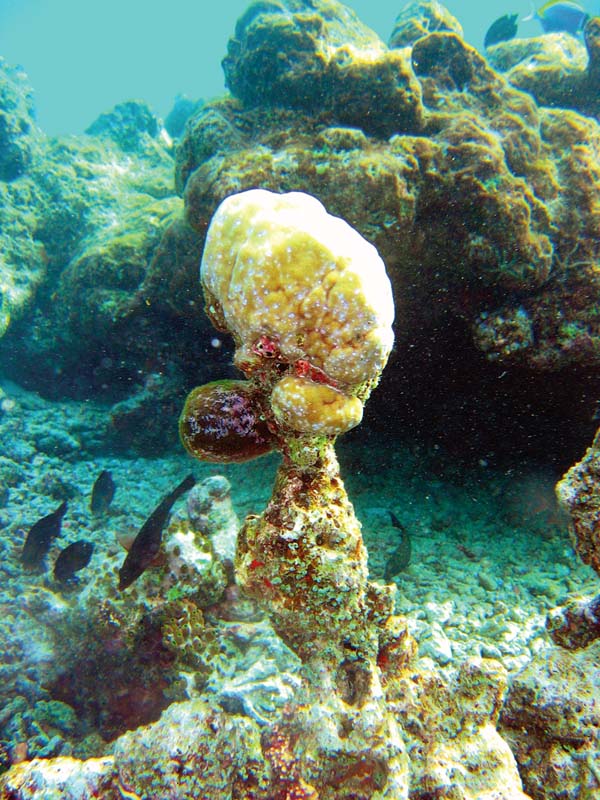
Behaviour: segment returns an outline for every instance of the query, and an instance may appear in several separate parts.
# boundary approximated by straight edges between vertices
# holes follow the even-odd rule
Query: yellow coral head
[[[345,221],[329,214],[316,198],[301,192],[278,194],[263,190],[250,190],[227,197],[215,213],[208,231],[201,267],[201,278],[209,314],[215,323],[233,333],[236,343],[236,363],[249,375],[265,355],[264,346],[276,349],[273,355],[284,364],[308,363],[325,382],[349,396],[359,395],[362,401],[377,381],[392,349],[394,308],[390,282],[376,249]],[[358,408],[351,413],[358,418]]]

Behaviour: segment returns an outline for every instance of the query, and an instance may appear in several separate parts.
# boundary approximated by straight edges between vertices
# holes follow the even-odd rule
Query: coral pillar
[[[267,609],[279,634],[305,660],[316,655],[320,660],[339,665],[345,659],[374,658],[377,651],[376,636],[367,629],[367,558],[359,523],[343,486],[332,441],[308,442],[285,457],[278,472],[272,497],[262,516],[247,518],[239,537],[236,567],[239,584]],[[303,463],[308,452],[310,464]]]
[[[336,436],[361,423],[363,406],[386,363],[392,344],[393,305],[390,282],[376,250],[342,220],[329,215],[316,199],[300,193],[281,195],[254,189],[225,199],[209,227],[201,271],[207,311],[216,326],[233,334],[236,346],[235,362],[249,380],[198,388],[189,396],[180,421],[181,440],[192,455],[213,461],[242,460],[276,446],[283,456],[269,504],[261,516],[248,516],[239,534],[235,567],[237,584],[266,611],[279,635],[304,660],[306,680],[294,711],[264,738],[263,750],[272,767],[271,798],[386,798],[404,800],[408,794],[408,757],[395,720],[388,711],[377,660],[391,664],[405,652],[404,633],[393,626],[391,589],[368,582],[367,557],[359,524],[342,482],[334,449]]]

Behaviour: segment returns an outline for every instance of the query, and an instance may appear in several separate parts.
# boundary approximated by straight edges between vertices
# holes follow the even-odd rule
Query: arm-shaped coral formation
[[[333,665],[343,663],[348,642],[369,661],[377,657],[377,638],[367,619],[370,601],[365,550],[358,523],[344,489],[333,447],[335,437],[361,422],[363,403],[377,382],[391,350],[394,309],[390,282],[376,249],[344,221],[328,214],[322,204],[311,196],[296,192],[280,195],[264,190],[252,190],[228,197],[217,210],[209,228],[200,272],[208,314],[216,326],[234,336],[236,365],[245,373],[247,381],[221,381],[193,390],[180,419],[180,434],[187,449],[199,458],[216,461],[248,459],[277,446],[284,454],[272,498],[263,516],[248,518],[239,537],[237,560],[238,580],[247,592],[266,605],[280,634],[307,659],[316,653]]]
[[[217,210],[208,231],[200,274],[208,313],[217,327],[234,335],[236,363],[248,380],[225,385],[216,403],[214,385],[193,390],[179,421],[183,443],[193,455],[214,460],[255,456],[254,439],[265,426],[283,455],[271,500],[261,516],[248,516],[237,539],[236,572],[237,583],[266,610],[277,632],[299,654],[314,677],[315,712],[337,717],[336,726],[351,729],[342,745],[347,763],[342,771],[351,776],[361,769],[361,786],[381,790],[381,764],[385,764],[385,797],[404,798],[407,766],[405,750],[392,717],[386,714],[378,662],[392,663],[395,633],[391,589],[367,581],[367,557],[358,520],[345,492],[333,446],[336,436],[361,422],[363,404],[379,378],[393,344],[392,324],[394,311],[390,283],[377,251],[346,223],[328,213],[314,197],[297,192],[281,195],[262,190],[252,190],[228,197]],[[244,434],[232,436],[231,410],[239,407],[242,393],[245,399]],[[215,425],[217,406],[230,420]]]

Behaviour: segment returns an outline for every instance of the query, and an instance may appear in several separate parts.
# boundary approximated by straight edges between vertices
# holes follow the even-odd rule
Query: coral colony
[[[180,419],[183,443],[196,457],[223,460],[231,450],[234,459],[245,446],[246,457],[256,455],[256,441],[277,447],[284,453],[273,496],[263,515],[247,520],[240,534],[236,562],[238,581],[251,596],[265,603],[281,636],[300,652],[336,670],[352,649],[356,670],[370,671],[377,655],[376,635],[370,631],[366,556],[358,524],[344,490],[333,448],[335,437],[360,423],[363,405],[385,366],[393,341],[392,325],[394,313],[390,282],[376,250],[343,220],[329,215],[317,199],[302,193],[277,194],[261,190],[253,190],[226,198],[217,211],[208,232],[201,271],[207,311],[219,330],[232,332],[236,345],[235,362],[249,380],[222,386],[219,408],[231,408],[235,427],[233,436],[211,424],[215,386],[209,384],[205,408],[203,387],[193,392]],[[236,413],[242,402],[245,414]],[[202,445],[212,435],[212,445]]]

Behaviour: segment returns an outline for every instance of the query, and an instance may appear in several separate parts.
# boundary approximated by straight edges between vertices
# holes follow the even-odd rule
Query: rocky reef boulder
[[[29,305],[44,275],[46,258],[42,243],[36,240],[32,224],[31,203],[35,201],[37,194],[35,185],[24,177],[33,159],[41,135],[35,124],[32,93],[24,73],[21,68],[8,66],[4,59],[0,60],[0,336],[5,332],[11,321],[20,316]]]
[[[0,181],[11,181],[24,174],[32,158],[32,152],[39,134],[35,122],[35,114],[32,93],[22,68],[10,66],[0,57]]]
[[[414,0],[405,5],[397,16],[389,41],[389,48],[400,48],[413,45],[417,40],[430,33],[437,31],[448,31],[456,33],[462,37],[463,33],[462,27],[457,19],[440,3],[436,0]]]
[[[0,333],[7,335],[1,354],[6,370],[16,372],[19,380],[58,394],[78,394],[106,389],[119,397],[119,382],[143,386],[148,375],[160,372],[171,324],[158,314],[159,296],[168,294],[173,261],[188,258],[190,274],[199,256],[199,243],[189,246],[181,229],[182,203],[174,194],[171,144],[159,121],[146,104],[136,101],[122,103],[93,122],[85,136],[49,138],[31,128],[25,100],[19,105],[9,92],[17,80],[26,87],[22,72],[2,71],[2,109],[11,130],[31,131],[17,140],[23,150],[19,168],[0,182],[0,268],[3,286],[0,301]],[[175,254],[166,233],[173,224],[180,234]],[[21,87],[20,91],[30,103],[29,94]],[[155,278],[142,288],[151,273]]]
[[[118,104],[108,112],[103,113],[84,131],[89,135],[109,139],[119,146],[125,152],[135,152],[144,155],[155,141],[161,137],[161,123],[144,101],[127,101]],[[163,134],[162,139],[168,143],[168,139]]]
[[[487,373],[497,393],[497,375],[508,376],[501,386],[508,405],[519,404],[532,380],[555,408],[553,425],[576,410],[588,438],[592,411],[589,389],[597,385],[600,333],[597,315],[598,277],[597,122],[577,112],[546,108],[515,86],[460,37],[457,24],[428,3],[413,4],[423,30],[407,31],[401,52],[410,56],[410,68],[419,86],[418,131],[387,117],[387,102],[371,104],[368,115],[347,122],[329,105],[300,104],[293,91],[271,93],[263,76],[255,96],[231,83],[235,97],[209,103],[190,121],[176,154],[176,186],[184,196],[187,220],[202,239],[209,218],[224,196],[258,185],[279,192],[301,190],[317,196],[331,212],[345,218],[379,249],[393,280],[399,347],[409,337],[416,361],[409,368],[402,357],[405,385],[392,363],[387,384],[398,381],[393,394],[420,391],[423,357],[449,365],[468,352],[464,393],[473,390],[472,375]],[[296,8],[280,2],[278,11],[261,16],[265,39],[278,36],[275,19],[295,26]],[[557,382],[549,373],[561,373],[588,395],[573,403],[557,396]],[[438,377],[422,389],[440,394]],[[407,21],[402,13],[396,25],[401,37]],[[227,58],[243,58],[236,43]],[[457,409],[448,406],[446,417],[455,419]],[[454,382],[447,393],[450,398],[456,391]],[[314,69],[325,67],[318,57]]]
[[[513,679],[500,720],[500,730],[509,742],[517,760],[526,790],[535,798],[547,800],[575,800],[587,794],[592,798],[597,791],[600,771],[599,740],[600,715],[598,709],[600,645],[597,641],[592,647],[576,653],[557,650],[536,658]]]
[[[379,249],[393,278],[397,302],[405,315],[399,326],[413,333],[450,312],[472,327],[474,343],[489,359],[541,369],[558,369],[573,364],[596,365],[599,341],[595,315],[597,242],[596,159],[598,124],[580,115],[537,108],[529,95],[515,89],[454,32],[434,32],[417,39],[411,50],[411,70],[420,87],[415,97],[423,123],[418,135],[386,117],[387,103],[375,103],[368,115],[343,126],[333,106],[323,103],[316,114],[310,103],[299,103],[290,85],[284,90],[256,83],[254,95],[231,81],[238,98],[208,104],[190,124],[177,153],[177,187],[185,193],[187,219],[202,236],[213,208],[228,194],[256,185],[278,191],[305,190],[320,198],[329,209],[352,222]],[[262,41],[277,41],[279,25],[292,26],[297,17],[290,6],[287,12],[247,14],[241,29],[261,23]],[[229,68],[244,57],[230,44]],[[554,323],[558,303],[562,309],[560,323]],[[327,68],[314,56],[313,68]],[[369,96],[367,84],[355,87]],[[266,46],[263,42],[255,54],[258,59]],[[301,86],[315,85],[304,76]],[[264,61],[262,73],[271,75]]]
[[[515,39],[495,45],[488,50],[488,57],[493,67],[502,72],[513,85],[531,93],[539,105],[572,109],[590,116],[597,116],[600,109],[600,102],[598,98],[598,88],[600,81],[600,16],[589,20],[584,27],[584,43],[567,33],[552,33],[527,39]]]
[[[419,85],[415,79],[406,53],[388,50],[374,32],[360,22],[356,14],[337,0],[316,0],[308,4],[300,0],[286,0],[282,2],[264,2],[260,0],[251,5],[238,21],[223,64],[227,87],[247,107],[281,105],[314,114],[332,116],[341,122],[382,133],[398,130],[417,131],[422,127]]]

